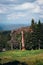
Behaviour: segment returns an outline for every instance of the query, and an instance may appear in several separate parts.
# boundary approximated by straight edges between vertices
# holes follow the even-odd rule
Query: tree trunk
[[[25,50],[24,38],[24,34],[22,30],[21,32],[22,36],[22,50]]]
[[[20,51],[21,49],[21,42],[20,44]]]
[[[40,49],[40,39],[39,41],[39,51]]]
[[[13,50],[13,35],[11,38],[11,50]]]
[[[13,50],[13,43],[11,43],[11,50]]]
[[[40,49],[40,42],[39,44],[39,51]]]

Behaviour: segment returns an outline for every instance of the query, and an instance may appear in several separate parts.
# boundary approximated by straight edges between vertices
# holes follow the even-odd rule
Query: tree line
[[[43,23],[41,23],[40,19],[37,24],[34,20],[35,19],[32,19],[30,27],[32,30],[31,32],[24,32],[24,36],[25,40],[24,42],[25,46],[25,49],[29,50],[34,49],[43,49]],[[15,42],[11,42],[8,43],[9,40],[11,40],[11,36],[10,35],[11,31],[4,31],[2,32],[1,30],[0,35],[0,49],[5,48],[7,49],[5,50],[10,50],[11,48],[11,43],[13,44],[13,49],[22,49],[21,38],[21,33],[19,34],[15,34],[17,35],[13,34],[13,40],[17,40]]]
[[[26,38],[25,43],[26,49],[43,49],[43,23],[41,23],[40,19],[37,24],[34,20],[35,19],[32,19],[31,24],[31,26],[29,27],[31,27],[33,31],[29,33],[27,33],[29,32],[25,33],[25,40]]]

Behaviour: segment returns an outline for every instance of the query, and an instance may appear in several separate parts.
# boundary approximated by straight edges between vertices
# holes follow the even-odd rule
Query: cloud
[[[8,10],[6,8],[0,7],[0,13],[4,13]]]
[[[7,0],[10,1],[17,1],[15,0]]]
[[[33,13],[40,13],[41,11],[40,6],[36,5],[33,10]]]
[[[7,18],[8,20],[16,20],[16,19],[20,19],[21,17],[22,19],[24,18],[24,19],[32,18],[32,16],[34,17],[33,14],[35,15],[35,12],[38,15],[38,13],[41,13],[42,10],[39,5],[35,2],[30,3],[30,2],[26,2],[22,4],[17,4],[17,5],[9,5],[6,7],[8,9],[8,12],[10,12],[10,14],[7,15]],[[15,11],[17,11],[16,13]],[[25,11],[24,13],[23,11]],[[12,12],[13,11],[13,12]],[[32,15],[32,16],[31,15]],[[29,17],[30,16],[30,17]],[[23,17],[23,18],[22,18]]]
[[[36,4],[37,3],[41,5],[43,5],[43,0],[36,0]]]
[[[14,2],[14,3],[18,1],[19,3],[18,5],[18,3],[14,4],[8,4],[10,5],[6,4],[0,4],[0,15],[2,13],[3,15],[3,12],[5,16],[6,14],[6,20],[11,20],[9,21],[15,20],[19,20],[17,19],[21,20],[19,19],[24,20],[28,20],[26,19],[31,20],[32,17],[39,19],[36,17],[40,17],[39,16],[41,17],[39,18],[43,18],[43,16],[40,16],[42,14],[43,12],[43,7],[42,9],[43,5],[43,0],[37,0],[33,2],[25,2],[21,3],[20,4],[19,0],[5,0],[8,1],[3,3],[9,3],[7,2],[11,3]]]
[[[40,9],[40,6],[36,2],[32,2],[32,3],[31,2],[27,2],[22,4],[17,4],[16,6],[14,3],[13,5],[0,5],[2,9],[3,8],[3,9],[6,9],[6,11],[5,10],[3,11],[3,10],[0,10],[3,11],[5,13],[6,12],[7,13],[12,11],[18,11],[18,10],[21,10],[21,11],[26,10],[34,13],[39,13],[41,9]],[[5,12],[4,11],[5,11]]]
[[[17,2],[17,0],[16,0],[8,0],[6,1]]]
[[[43,18],[43,15],[38,16],[41,18]]]
[[[19,1],[17,0],[0,0],[0,4],[8,5],[17,3]]]
[[[34,8],[34,5],[31,3],[27,3],[29,2],[25,3],[15,6],[15,10],[24,10]]]
[[[7,15],[8,20],[13,20],[17,19],[21,17],[25,17],[26,15],[20,12],[18,13],[14,13]]]
[[[18,5],[13,8],[16,10],[28,10],[29,12],[29,10],[34,13],[39,13],[40,11],[40,6],[34,2],[35,3],[27,3],[29,2]]]

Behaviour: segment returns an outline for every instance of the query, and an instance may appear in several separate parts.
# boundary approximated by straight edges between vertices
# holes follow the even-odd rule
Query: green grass
[[[1,64],[11,62],[16,60],[21,62],[25,62],[29,65],[43,65],[43,50],[28,50],[22,51],[18,50],[14,50],[12,51],[0,52],[0,62]]]

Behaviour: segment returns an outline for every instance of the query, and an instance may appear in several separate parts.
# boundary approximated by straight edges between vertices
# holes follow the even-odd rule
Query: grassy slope
[[[15,51],[12,51],[0,52],[0,63],[3,63],[1,64],[9,62],[16,60],[20,61],[21,62],[25,62],[29,65],[43,65],[43,50],[27,50],[23,51],[17,50],[13,50]]]

